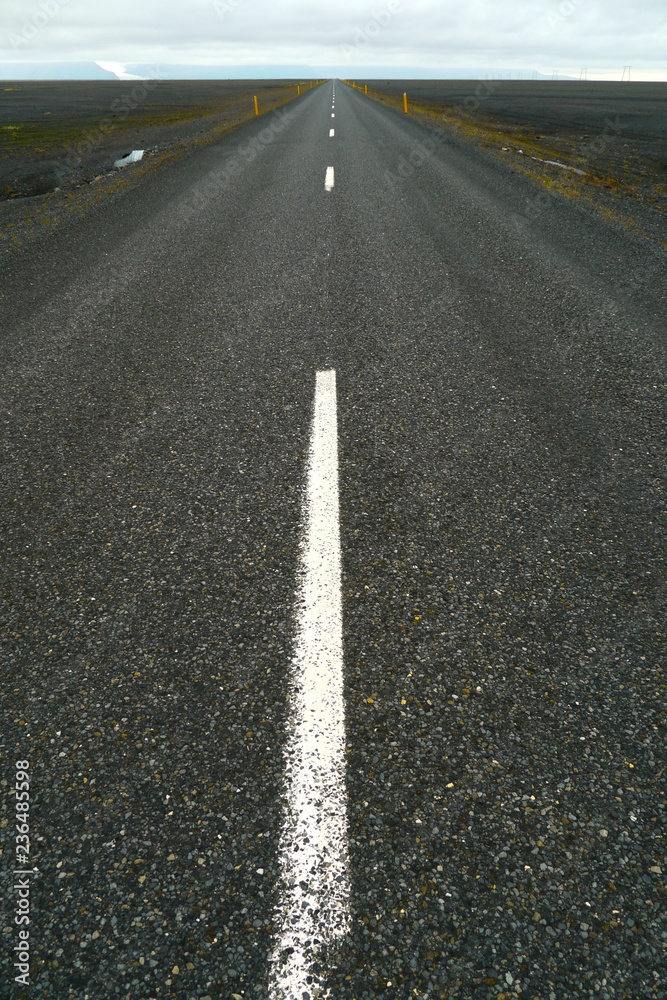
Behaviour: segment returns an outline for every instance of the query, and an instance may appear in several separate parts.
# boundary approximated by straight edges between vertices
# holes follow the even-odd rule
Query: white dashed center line
[[[312,965],[321,960],[323,948],[350,930],[347,808],[345,786],[345,740],[343,675],[341,571],[336,393],[336,371],[316,372],[315,401],[305,499],[296,645],[292,663],[290,728],[286,751],[287,806],[280,844],[281,882],[279,903],[275,921],[278,929],[271,958],[269,993],[271,1000],[284,1000],[320,996],[321,982]]]
[[[326,171],[325,178],[324,186],[326,191],[332,191],[334,184],[334,166],[328,166]]]
[[[335,117],[335,113],[332,113],[331,116],[333,118]]]
[[[330,137],[334,137],[334,129],[330,129],[329,136]]]

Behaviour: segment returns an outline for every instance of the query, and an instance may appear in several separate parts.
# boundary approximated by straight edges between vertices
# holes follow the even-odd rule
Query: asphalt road
[[[0,277],[2,635],[3,998],[283,1000],[270,978],[275,936],[285,905],[280,853],[309,448],[317,372],[336,371],[350,926],[315,957],[311,984],[284,997],[387,998],[662,998],[667,993],[665,675],[666,278],[664,250],[558,197],[540,201],[529,180],[453,139],[436,143],[433,132],[340,83],[327,82],[286,107],[285,116],[258,119],[6,259]],[[30,858],[16,871],[15,761],[28,761]],[[13,952],[30,950],[29,987],[14,981]]]

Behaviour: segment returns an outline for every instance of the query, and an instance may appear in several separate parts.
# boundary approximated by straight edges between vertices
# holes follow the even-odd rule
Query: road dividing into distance
[[[300,587],[297,603],[297,634],[291,681],[291,715],[285,752],[287,804],[280,845],[281,882],[279,906],[275,921],[278,931],[271,959],[270,992],[271,1000],[294,1000],[306,994],[312,996],[317,983],[311,969],[323,946],[346,934],[350,924],[347,817],[345,782],[345,741],[342,632],[341,561],[339,510],[336,373],[331,370],[316,373],[315,400],[303,517]]]

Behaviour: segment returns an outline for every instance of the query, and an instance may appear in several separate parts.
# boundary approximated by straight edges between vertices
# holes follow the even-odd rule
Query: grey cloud
[[[362,65],[420,65],[453,69],[457,66],[518,66],[529,67],[579,65],[607,67],[627,65],[665,71],[664,54],[667,37],[667,15],[663,0],[640,0],[632,5],[616,0],[537,0],[531,3],[508,0],[445,0],[379,0],[360,4],[351,0],[320,4],[298,0],[192,0],[188,5],[172,0],[114,0],[5,0],[0,59],[91,61],[133,63],[287,64],[334,66],[341,63],[340,46],[351,46],[368,24],[381,21],[380,31],[372,28],[357,49]],[[392,3],[401,5],[389,18],[380,16]]]

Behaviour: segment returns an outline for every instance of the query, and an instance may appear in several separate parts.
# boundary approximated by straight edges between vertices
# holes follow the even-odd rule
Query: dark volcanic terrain
[[[406,91],[410,101],[443,109],[483,110],[501,121],[540,129],[543,133],[584,132],[592,136],[603,133],[608,118],[618,115],[621,119],[623,135],[642,140],[660,139],[664,145],[667,139],[667,83],[629,82],[545,81],[489,80],[478,81],[462,80],[432,81],[428,80],[392,81],[368,80],[362,82],[378,90],[401,97]]]

